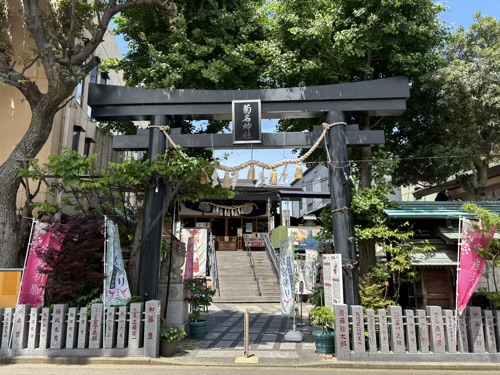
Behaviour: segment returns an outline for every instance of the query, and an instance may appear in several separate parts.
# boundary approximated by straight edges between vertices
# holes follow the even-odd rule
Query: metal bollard
[[[244,317],[244,354],[245,358],[249,358],[249,338],[250,334],[249,313],[247,308]]]

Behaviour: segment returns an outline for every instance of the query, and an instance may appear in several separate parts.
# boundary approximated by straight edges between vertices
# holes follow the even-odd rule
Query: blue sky
[[[441,14],[441,20],[455,27],[464,26],[467,30],[474,21],[473,17],[476,12],[480,11],[485,16],[491,16],[499,18],[500,14],[500,0],[440,0],[439,2],[447,6],[448,10]],[[284,158],[296,159],[296,156],[289,150],[253,150],[253,159],[268,163],[278,162]],[[251,158],[251,152],[246,150],[238,150],[234,151],[216,152],[217,157],[227,156],[227,160],[222,163],[232,166],[243,163]],[[262,132],[274,132],[277,121],[264,120],[262,124]],[[127,50],[126,44],[119,35],[117,41],[123,55]],[[293,175],[295,170],[295,166],[289,166],[288,172],[289,178],[289,182],[293,181]],[[239,178],[246,178],[247,171],[240,172]],[[268,171],[265,177],[269,177],[271,171]]]
[[[492,16],[498,18],[500,15],[500,0],[441,0],[439,2],[445,5],[450,9],[446,12],[442,13],[441,18],[444,22],[458,26],[464,26],[467,30],[473,22],[473,17],[476,12],[479,11],[485,16]]]

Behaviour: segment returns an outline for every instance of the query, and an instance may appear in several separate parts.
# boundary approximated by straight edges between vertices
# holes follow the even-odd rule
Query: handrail
[[[220,290],[218,272],[218,265],[216,253],[215,249],[214,236],[210,232],[210,237],[208,243],[210,261],[209,265],[210,269],[210,273],[212,277],[212,289],[216,291],[218,296],[220,297]]]
[[[263,236],[266,245],[265,247],[267,255],[270,260],[273,270],[276,276],[278,281],[279,281],[279,276],[280,272],[279,267],[279,256],[274,249],[267,233],[264,233]]]
[[[254,276],[254,280],[256,281],[258,290],[259,296],[262,296],[262,291],[261,293],[259,278],[257,273],[255,264],[251,250],[251,247],[246,245],[245,246],[246,250],[250,260],[250,264],[252,268]]]

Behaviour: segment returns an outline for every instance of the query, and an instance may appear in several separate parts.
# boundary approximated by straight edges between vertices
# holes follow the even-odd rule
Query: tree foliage
[[[428,68],[434,66],[439,58],[437,48],[441,43],[444,30],[437,17],[443,8],[430,0],[319,0],[304,1],[296,0],[274,1],[268,10],[271,15],[267,19],[272,37],[264,42],[264,49],[268,64],[266,75],[272,78],[278,86],[290,86],[318,84],[328,84],[380,78],[404,74],[414,77],[419,75]]]
[[[217,89],[252,89],[260,86],[263,75],[264,63],[260,55],[258,42],[264,40],[263,22],[264,14],[258,9],[263,0],[212,0],[208,1],[190,0],[179,0],[177,7],[177,14],[175,18],[171,18],[170,14],[160,9],[151,9],[125,13],[116,20],[118,26],[116,32],[122,33],[129,46],[129,51],[123,60],[110,63],[110,67],[117,67],[123,70],[128,85],[152,88]]]
[[[271,8],[272,16],[268,18],[270,38],[262,45],[267,64],[266,74],[278,86],[312,85],[351,82],[405,75],[409,77],[412,91],[421,75],[434,69],[441,61],[440,48],[443,44],[446,28],[439,22],[438,15],[445,8],[431,0],[314,0],[310,1],[289,0],[274,2]],[[377,127],[386,129],[388,136],[398,129],[397,121],[390,117],[371,117],[367,114],[351,112],[345,114],[347,123],[359,124],[361,129],[366,130]],[[363,187],[370,187],[371,175],[371,148],[364,147],[358,150],[361,170],[360,180]],[[280,130],[285,131],[296,131],[311,130],[311,126],[320,124],[322,120],[289,120],[280,120]],[[318,160],[326,160],[324,153],[312,156]]]
[[[19,175],[35,180],[40,180],[48,186],[49,193],[55,196],[62,195],[61,205],[44,202],[36,206],[39,214],[51,217],[62,211],[71,213],[76,219],[82,216],[100,219],[104,214],[121,224],[121,236],[126,245],[131,245],[131,263],[129,263],[129,275],[131,288],[134,290],[136,284],[135,261],[143,240],[141,233],[144,192],[147,187],[154,187],[161,179],[173,187],[173,195],[170,200],[165,202],[164,212],[168,212],[174,203],[173,196],[195,202],[210,197],[233,198],[233,192],[219,186],[213,187],[208,183],[216,165],[204,158],[187,156],[178,149],[170,149],[167,154],[158,156],[157,161],[129,159],[119,163],[110,163],[107,170],[99,170],[96,165],[97,155],[83,156],[72,150],[66,149],[61,156],[50,156],[47,163],[40,166],[36,160],[31,161],[29,169],[22,169]]]
[[[63,226],[59,226],[65,234],[60,253],[54,254],[53,249],[39,254],[46,266],[40,271],[48,274],[48,278],[46,292],[48,305],[66,303],[71,307],[85,306],[93,300],[102,296],[103,281],[105,277],[102,263],[103,257],[104,237],[102,231],[104,225],[102,220],[89,217],[71,221]]]
[[[384,210],[396,206],[388,197],[392,190],[392,186],[388,176],[390,176],[395,165],[395,163],[387,159],[387,152],[378,151],[373,160],[373,177],[370,187],[362,187],[360,181],[360,171],[356,169],[351,176],[351,189],[353,193],[351,206],[353,214],[354,228],[354,232],[359,253],[359,268],[361,274],[367,274],[370,268],[376,264],[375,251],[375,244],[382,243],[389,237],[390,228],[390,224]],[[321,216],[323,226],[319,236],[321,240],[327,241],[333,238],[332,223],[332,217],[329,205],[322,211]]]
[[[111,19],[121,12],[141,7],[156,6],[166,9],[173,15],[176,11],[172,0],[110,0],[102,1],[72,0],[53,1],[37,0],[0,0],[0,83],[14,87],[19,91],[31,108],[31,119],[29,124],[23,124],[28,128],[8,157],[0,167],[0,177],[2,184],[0,191],[0,240],[4,245],[0,251],[0,267],[15,267],[20,238],[19,222],[16,213],[16,197],[20,182],[17,169],[23,166],[23,161],[34,159],[45,144],[51,132],[55,114],[66,105],[79,81],[91,72],[100,61],[95,51],[104,38]],[[46,79],[37,80],[31,76],[31,70],[35,65],[39,65]],[[18,28],[25,28],[20,32],[10,32]]]
[[[412,92],[423,101],[409,123],[401,123],[394,139],[399,145],[397,154],[404,159],[400,164],[398,171],[398,181],[402,183],[442,183],[452,175],[456,175],[463,188],[471,193],[479,200],[489,199],[486,190],[488,165],[498,159],[498,144],[500,140],[500,44],[500,22],[492,17],[484,17],[477,13],[474,24],[467,31],[461,27],[449,37],[447,47],[443,53],[446,60],[446,65],[428,74],[420,87]]]

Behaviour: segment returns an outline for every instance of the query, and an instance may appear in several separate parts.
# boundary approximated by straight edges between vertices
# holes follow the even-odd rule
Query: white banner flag
[[[107,237],[107,263],[106,286],[106,296],[105,307],[116,306],[125,306],[131,300],[131,294],[126,273],[124,269],[124,265],[117,224],[110,220],[106,220]]]
[[[283,316],[288,316],[292,317],[294,315],[295,297],[294,265],[293,254],[293,238],[290,238],[281,242],[280,251],[280,293],[281,311]]]
[[[182,230],[181,241],[187,245],[189,237],[193,237],[193,244],[194,248],[193,257],[193,278],[202,277],[206,277],[207,261],[207,253],[208,233],[207,229],[201,228],[183,228]]]
[[[343,290],[342,267],[342,260],[340,254],[323,254],[323,277],[324,285],[325,307],[333,308],[333,304],[343,304]]]

